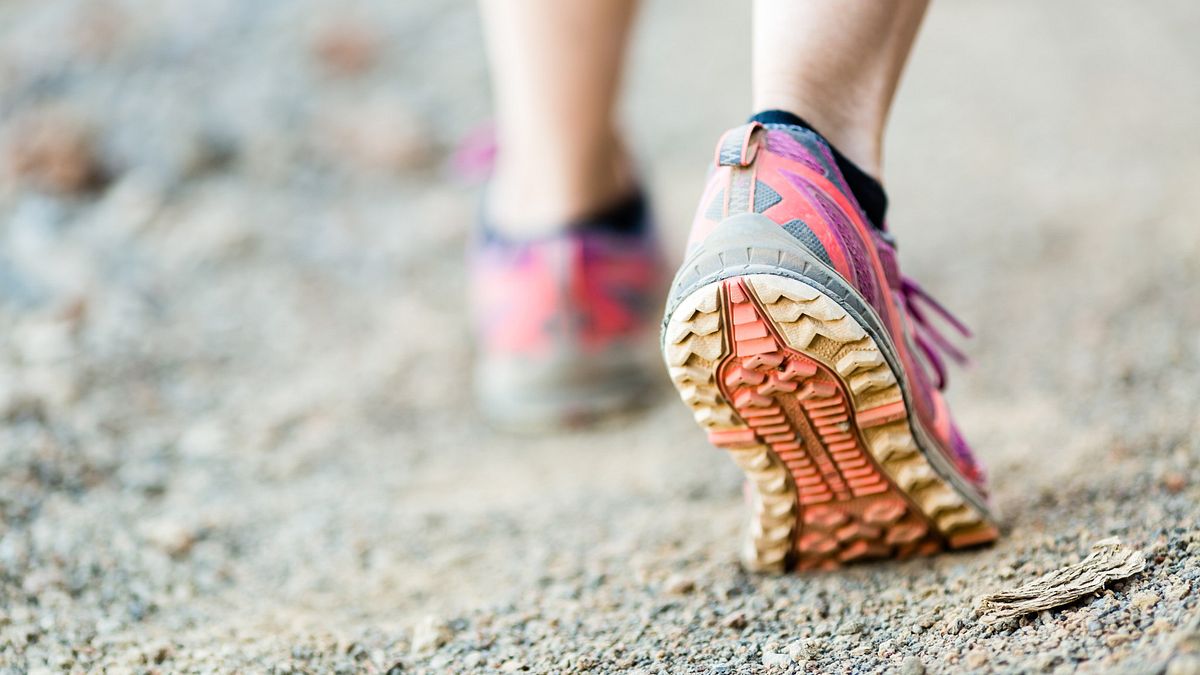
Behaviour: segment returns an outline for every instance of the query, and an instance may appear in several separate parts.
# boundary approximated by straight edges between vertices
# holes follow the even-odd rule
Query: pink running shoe
[[[513,241],[482,228],[470,249],[471,301],[478,352],[474,386],[482,412],[494,423],[512,429],[537,429],[590,421],[597,416],[629,406],[645,391],[645,380],[653,355],[653,330],[665,275],[645,200],[640,195],[606,213],[547,237],[528,241]]]
[[[670,291],[663,331],[663,351],[673,382],[714,445],[727,449],[746,474],[753,512],[743,556],[747,566],[757,570],[826,569],[865,559],[924,555],[993,541],[999,533],[988,505],[983,473],[956,428],[940,391],[946,380],[941,355],[961,356],[929,322],[931,312],[965,333],[965,328],[900,272],[889,234],[870,225],[847,186],[828,145],[815,133],[797,126],[754,123],[728,131],[719,142],[712,172],[695,219],[687,254]]]

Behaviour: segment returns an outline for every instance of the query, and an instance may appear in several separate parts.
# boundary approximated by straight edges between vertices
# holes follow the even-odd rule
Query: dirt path
[[[945,2],[934,7],[896,109],[887,164],[893,223],[907,268],[975,327],[975,368],[953,374],[953,403],[990,469],[1008,535],[991,549],[807,577],[749,577],[736,566],[741,474],[706,443],[664,384],[646,411],[592,431],[534,438],[493,435],[468,406],[460,250],[475,204],[446,177],[446,149],[487,112],[477,21],[471,3],[216,2],[197,4],[18,0],[0,5],[0,120],[5,164],[34,153],[21,179],[0,182],[0,673],[76,671],[143,672],[631,672],[654,673],[1063,671],[1200,673],[1200,226],[1200,41],[1200,11],[1193,2],[1129,3]],[[647,6],[637,47],[628,113],[665,224],[681,238],[716,134],[746,114],[746,8],[714,0],[680,6],[660,0]],[[975,616],[976,598],[1083,558],[1092,543],[1113,535],[1147,554],[1147,571],[1065,608],[990,626]],[[29,147],[30,125],[47,127],[48,145]],[[36,178],[73,194],[57,197],[30,188]]]

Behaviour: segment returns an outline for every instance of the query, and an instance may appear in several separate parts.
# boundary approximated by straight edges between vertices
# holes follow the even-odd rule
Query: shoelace
[[[494,167],[497,149],[494,128],[490,121],[477,126],[466,134],[453,153],[450,163],[450,168],[455,177],[469,184],[482,183],[489,177]]]
[[[926,306],[933,311],[965,338],[973,336],[970,329],[912,279],[905,276],[901,278],[901,292],[906,310],[911,317],[916,328],[914,338],[917,347],[921,350],[936,376],[936,385],[939,390],[943,390],[948,381],[946,367],[941,355],[943,354],[962,366],[968,363],[968,358],[943,335],[929,319],[922,307]]]

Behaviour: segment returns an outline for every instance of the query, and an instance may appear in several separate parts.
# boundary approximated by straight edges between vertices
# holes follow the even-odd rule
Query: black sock
[[[642,233],[648,222],[647,211],[648,207],[644,194],[639,190],[625,198],[571,224],[569,228],[579,230],[602,231],[625,235],[636,235]]]
[[[619,235],[634,236],[644,233],[649,225],[648,204],[644,195],[639,189],[618,201],[592,213],[567,223],[564,230],[578,232],[606,232]],[[490,224],[486,216],[481,216],[480,231],[486,241],[510,244],[519,244],[560,235],[563,230],[554,230],[544,235],[536,235],[531,238],[512,236],[498,230]]]
[[[887,207],[887,196],[879,181],[868,174],[846,157],[817,130],[800,117],[792,113],[780,110],[767,110],[754,115],[747,121],[765,124],[783,124],[795,126],[814,132],[824,140],[831,150],[837,165],[844,177],[849,188],[855,197],[871,224],[878,229],[882,229]]]

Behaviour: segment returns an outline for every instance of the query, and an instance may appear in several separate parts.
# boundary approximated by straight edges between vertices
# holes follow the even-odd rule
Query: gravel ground
[[[965,428],[990,466],[1007,536],[991,549],[804,577],[747,576],[734,560],[741,517],[740,474],[706,443],[664,385],[645,411],[594,430],[527,439],[490,433],[469,405],[460,249],[474,210],[473,191],[446,178],[449,149],[488,113],[477,20],[471,3],[260,1],[10,0],[0,8],[0,672],[774,672],[1200,672],[1200,228],[1193,214],[1200,212],[1200,10],[1194,2],[938,2],[918,46],[892,124],[887,175],[905,265],[976,327],[975,368],[954,374],[953,398]],[[747,8],[714,0],[680,6],[661,0],[648,3],[636,47],[627,116],[671,237],[681,239],[716,135],[747,113]],[[976,599],[1077,561],[1110,535],[1147,554],[1147,570],[1065,607],[997,625],[979,620]]]

